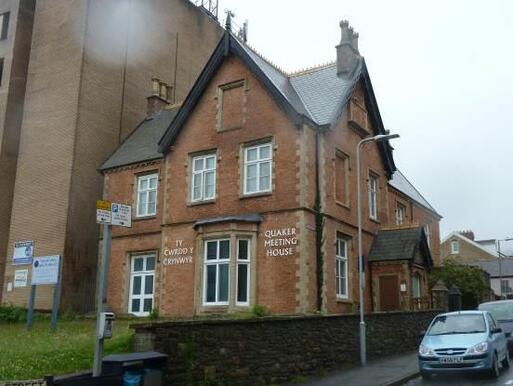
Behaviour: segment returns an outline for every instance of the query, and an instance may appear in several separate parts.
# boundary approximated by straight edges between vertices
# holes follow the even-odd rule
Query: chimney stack
[[[337,54],[337,76],[348,76],[353,72],[361,56],[360,55],[358,49],[358,38],[359,36],[349,24],[347,20],[340,21],[341,33],[341,42],[336,46]]]
[[[166,106],[170,104],[169,99],[170,93],[171,95],[172,86],[168,86],[167,83],[160,81],[160,79],[156,77],[152,77],[152,90],[151,94],[147,99],[147,116],[151,116],[161,110]]]
[[[471,230],[466,230],[464,231],[459,231],[458,233],[467,238],[473,241],[475,240],[475,236],[473,231]]]

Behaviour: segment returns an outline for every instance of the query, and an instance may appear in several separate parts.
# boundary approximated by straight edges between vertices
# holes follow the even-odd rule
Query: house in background
[[[511,240],[485,239],[487,240],[475,240],[476,242],[491,253],[498,257],[499,255],[506,258],[509,257],[513,257],[513,241]]]
[[[425,297],[427,273],[439,255],[439,215],[396,168],[389,142],[370,143],[365,147],[361,163],[363,173],[360,182],[355,177],[356,144],[363,138],[385,132],[365,62],[358,50],[358,35],[343,21],[336,62],[287,75],[227,30],[185,101],[176,105],[159,104],[158,94],[150,98],[149,115],[101,167],[104,178],[104,199],[133,205],[133,224],[131,228],[113,229],[108,298],[109,303],[116,313],[146,316],[154,309],[167,316],[186,316],[246,311],[255,305],[263,305],[276,314],[309,313],[320,309],[328,313],[354,312],[359,306],[358,285],[356,186],[360,184],[362,193],[363,237],[366,283],[365,303],[367,311],[411,308],[411,299]],[[408,249],[399,248],[406,242]]]
[[[491,251],[478,243],[479,242],[474,241],[474,233],[471,231],[462,231],[460,232],[452,232],[441,241],[440,251],[441,255],[441,262],[447,259],[451,259],[462,264],[467,264],[478,261],[492,261],[496,259],[496,255],[490,252]]]
[[[479,267],[488,273],[490,278],[490,285],[496,297],[513,298],[513,258],[498,258],[494,260],[480,261],[476,261],[471,264]]]

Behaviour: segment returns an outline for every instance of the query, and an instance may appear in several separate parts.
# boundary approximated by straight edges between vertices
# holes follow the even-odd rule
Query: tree
[[[459,264],[453,260],[449,259],[443,263],[441,267],[433,270],[429,278],[429,287],[431,288],[441,279],[449,289],[453,286],[458,287],[462,294],[463,304],[467,303],[468,308],[474,307],[484,298],[489,294],[490,290],[489,285],[486,279],[486,272],[478,267]]]

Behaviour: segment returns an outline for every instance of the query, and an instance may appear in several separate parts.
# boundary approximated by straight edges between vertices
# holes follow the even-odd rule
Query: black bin
[[[140,386],[165,386],[165,382],[164,369],[166,366],[168,355],[151,351],[149,352],[144,352],[109,355],[103,358],[102,365],[102,376],[122,376],[127,373],[138,373],[141,377],[141,381]]]

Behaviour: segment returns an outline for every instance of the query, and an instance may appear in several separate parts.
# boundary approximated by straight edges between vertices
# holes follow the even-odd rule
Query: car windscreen
[[[483,315],[479,314],[461,314],[457,315],[449,315],[437,316],[428,332],[428,335],[443,335],[454,334],[477,333],[481,333],[486,332],[486,327]]]
[[[496,320],[500,321],[509,320],[513,320],[513,302],[507,302],[503,303],[495,303],[483,304],[479,305],[479,309],[482,310],[489,311]]]

